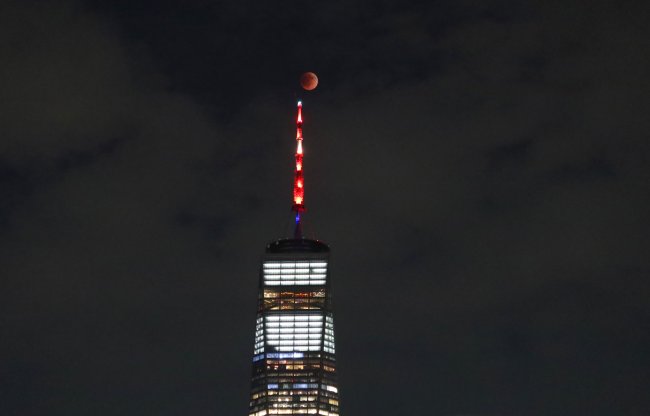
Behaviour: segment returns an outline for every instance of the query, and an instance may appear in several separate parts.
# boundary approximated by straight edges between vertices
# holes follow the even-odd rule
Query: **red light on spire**
[[[293,211],[299,214],[305,211],[304,202],[304,182],[302,169],[303,165],[303,150],[302,143],[303,139],[302,134],[302,102],[298,100],[297,107],[296,130],[296,140],[297,144],[295,156],[296,167],[295,171],[293,193],[293,205],[292,207]],[[300,214],[297,217],[297,230],[300,226]]]
[[[297,123],[299,127],[302,123],[302,102],[300,101],[299,100],[297,104],[298,110]]]

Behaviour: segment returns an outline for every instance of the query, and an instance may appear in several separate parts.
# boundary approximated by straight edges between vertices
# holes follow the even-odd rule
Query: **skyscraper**
[[[261,416],[282,414],[339,416],[339,400],[336,370],[333,315],[331,307],[329,269],[329,247],[323,242],[304,238],[302,234],[302,216],[305,210],[304,201],[302,114],[302,104],[299,100],[298,104],[294,186],[292,210],[295,214],[295,228],[293,237],[276,240],[267,246],[260,270],[258,304],[255,334],[249,416]]]

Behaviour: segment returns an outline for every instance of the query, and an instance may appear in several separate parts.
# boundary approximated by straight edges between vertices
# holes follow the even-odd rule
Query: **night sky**
[[[289,235],[296,99],[303,98],[305,123],[306,235],[330,243],[342,416],[438,415],[443,416],[650,415],[650,213],[650,30],[648,1],[342,1],[73,1],[39,2],[2,0],[0,10],[0,416],[243,415],[247,413],[260,258],[268,241]],[[303,71],[316,71],[321,82],[315,91],[301,93],[298,82]]]

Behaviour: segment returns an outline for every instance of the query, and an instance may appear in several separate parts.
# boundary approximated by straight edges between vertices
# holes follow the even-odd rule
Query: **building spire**
[[[295,225],[294,238],[299,239],[303,238],[302,231],[301,217],[303,212],[305,211],[304,200],[304,188],[303,165],[303,148],[302,143],[303,139],[302,132],[302,102],[298,100],[297,105],[296,136],[296,140],[297,144],[295,156],[295,164],[296,162],[293,191],[293,201],[292,210],[296,213],[295,220]]]

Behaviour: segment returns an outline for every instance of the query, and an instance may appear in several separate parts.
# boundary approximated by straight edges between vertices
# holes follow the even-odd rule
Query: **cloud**
[[[203,266],[214,263],[213,244],[196,253],[198,237],[190,234],[176,220],[188,202],[201,196],[201,173],[210,160],[218,160],[223,139],[217,126],[191,98],[134,79],[136,72],[115,27],[74,3],[64,6],[27,6],[13,3],[2,12],[3,78],[9,87],[2,107],[3,141],[0,149],[4,195],[9,195],[9,204],[3,199],[1,239],[3,338],[12,341],[1,348],[6,377],[3,382],[2,414],[45,413],[74,409],[83,413],[121,412],[141,400],[135,397],[141,386],[161,379],[166,387],[152,387],[160,393],[164,389],[191,390],[193,381],[172,373],[183,370],[182,366],[165,364],[172,351],[194,345],[180,355],[187,364],[199,342],[187,341],[199,333],[183,322],[200,312],[189,306],[197,293],[185,289],[200,286],[214,273]],[[113,399],[96,401],[101,391],[107,391]],[[229,215],[227,208],[212,215],[216,218]],[[181,331],[171,336],[171,326]]]
[[[644,408],[639,389],[647,363],[642,351],[650,342],[639,330],[648,314],[645,298],[648,266],[643,250],[648,222],[646,121],[643,102],[648,92],[644,26],[635,14],[599,3],[587,9],[564,5],[560,13],[546,2],[514,7],[505,3],[470,4],[355,6],[343,17],[339,6],[330,2],[298,22],[293,12],[276,21],[259,12],[245,25],[248,10],[188,4],[178,24],[176,8],[137,14],[137,4],[125,5],[124,15],[74,2],[64,6],[27,6],[16,2],[5,5],[0,18],[2,68],[7,94],[0,111],[0,183],[3,197],[0,212],[1,315],[5,374],[0,408],[7,414],[46,413],[52,408],[87,414],[175,413],[226,413],[245,409],[258,261],[266,241],[288,234],[294,103],[284,99],[292,74],[312,65],[324,81],[315,95],[305,97],[307,233],[332,244],[338,351],[346,412],[361,414],[386,411],[495,414],[610,413]],[[430,403],[412,397],[435,397]]]

